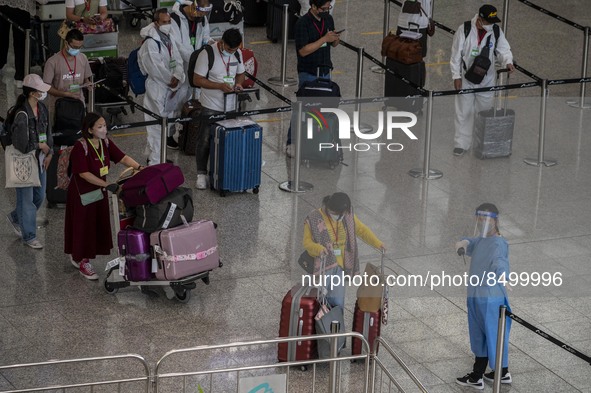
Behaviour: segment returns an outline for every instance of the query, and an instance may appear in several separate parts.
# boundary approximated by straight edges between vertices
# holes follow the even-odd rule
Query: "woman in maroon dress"
[[[70,156],[72,176],[68,189],[65,222],[65,243],[64,250],[66,254],[70,254],[70,259],[73,265],[77,267],[82,275],[89,280],[97,280],[98,276],[95,272],[89,260],[94,258],[98,255],[109,255],[113,246],[111,232],[108,197],[105,188],[115,192],[119,185],[108,185],[106,178],[111,162],[118,163],[141,170],[142,166],[119,149],[112,140],[108,139],[105,119],[96,113],[88,113],[84,119],[82,130],[83,139],[76,142]]]

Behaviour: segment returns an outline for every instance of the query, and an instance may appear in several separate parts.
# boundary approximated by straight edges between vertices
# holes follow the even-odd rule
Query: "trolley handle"
[[[510,71],[507,67],[502,69],[498,69],[496,72],[496,79],[497,85],[500,78],[503,73],[507,73],[507,83],[510,77]],[[508,94],[509,93],[508,89],[503,89],[505,90],[503,94],[503,116],[506,116],[507,112],[507,108]],[[493,118],[496,117],[497,113],[498,97],[499,95],[497,91],[495,91],[494,98],[493,114]]]

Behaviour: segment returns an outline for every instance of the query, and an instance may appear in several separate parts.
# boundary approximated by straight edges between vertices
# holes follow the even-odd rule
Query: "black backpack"
[[[213,67],[214,58],[213,47],[210,45],[204,45],[199,49],[193,52],[190,57],[187,70],[187,76],[189,79],[189,83],[191,87],[196,88],[200,88],[194,84],[193,79],[194,71],[197,59],[200,53],[204,50],[207,52],[208,58],[208,72],[205,77],[208,78],[209,74],[209,70]],[[243,63],[237,50],[234,54],[239,63]]]
[[[111,57],[103,60],[99,67],[97,74],[98,80],[103,80],[104,85],[123,96],[127,96],[127,89],[124,83],[127,79],[124,71],[127,68],[126,59],[122,58],[111,59]],[[95,99],[97,103],[107,103],[120,102],[123,100],[106,89],[99,86],[95,91]]]
[[[84,103],[77,98],[64,97],[57,99],[55,106],[55,124],[53,129],[54,145],[72,145],[79,138],[78,134],[82,127],[83,118],[85,114],[85,110]]]
[[[0,143],[5,151],[7,146],[12,145],[12,122],[7,121],[10,119],[12,114],[15,110],[15,106],[12,106],[7,112],[6,120],[0,116]]]

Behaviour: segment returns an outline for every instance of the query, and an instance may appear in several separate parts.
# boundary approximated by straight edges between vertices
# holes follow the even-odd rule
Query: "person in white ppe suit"
[[[211,44],[215,41],[211,39],[208,16],[212,9],[209,0],[177,0],[172,9],[171,17],[172,19],[171,39],[175,42],[184,64],[187,67],[192,53],[205,45]],[[193,92],[189,85],[189,77],[187,77],[184,83],[184,88],[187,92],[186,98],[183,102],[192,98]],[[195,98],[198,99],[200,90],[195,88]]]
[[[451,71],[455,90],[462,90],[495,86],[495,60],[510,72],[514,72],[513,57],[509,43],[500,27],[492,27],[501,20],[497,16],[497,10],[494,6],[486,4],[479,8],[479,13],[472,18],[468,35],[465,34],[465,24],[460,25],[454,36],[450,62]],[[455,134],[453,155],[462,156],[471,146],[475,116],[478,112],[492,108],[494,97],[492,92],[479,92],[481,93],[456,95],[455,102]],[[476,57],[480,55],[485,47],[488,47],[489,57],[491,64],[480,84],[471,82],[466,78]],[[498,39],[494,31],[498,30]]]
[[[157,9],[154,14],[154,22],[140,30],[141,37],[145,40],[138,53],[138,63],[142,73],[147,74],[146,85],[146,92],[143,103],[145,108],[163,117],[174,117],[179,115],[179,103],[185,100],[187,91],[181,91],[186,77],[182,59],[179,51],[170,37],[171,26],[171,18],[166,9]],[[160,164],[161,132],[161,125],[147,126],[147,143],[148,165]],[[174,124],[170,124],[166,143],[172,147],[171,140],[176,128]],[[155,120],[149,115],[145,114],[145,121]]]
[[[476,208],[474,236],[465,238],[455,244],[457,254],[471,256],[469,272],[469,285],[467,289],[467,304],[468,324],[471,349],[475,357],[473,370],[464,376],[456,379],[456,383],[462,386],[470,387],[480,390],[484,388],[483,380],[494,382],[494,371],[486,373],[487,364],[494,370],[497,361],[501,361],[501,383],[506,384],[512,383],[512,377],[508,370],[509,362],[509,338],[511,327],[511,319],[507,318],[503,345],[504,349],[502,359],[496,359],[496,350],[498,330],[499,310],[500,306],[507,306],[507,311],[511,312],[506,284],[509,280],[510,271],[509,254],[509,246],[507,242],[501,235],[499,229],[499,210],[493,203],[484,203]]]

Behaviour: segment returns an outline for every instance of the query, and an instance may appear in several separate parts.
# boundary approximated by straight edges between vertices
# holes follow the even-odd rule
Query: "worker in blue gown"
[[[471,257],[469,273],[470,278],[467,291],[467,307],[469,332],[471,349],[475,356],[475,361],[472,372],[456,380],[459,385],[472,387],[481,391],[484,387],[483,379],[489,382],[494,381],[494,371],[485,373],[487,364],[494,370],[496,363],[496,347],[500,306],[505,305],[510,312],[506,286],[510,271],[507,241],[500,235],[498,223],[499,210],[493,203],[484,203],[476,209],[476,224],[474,237],[463,239],[456,243],[456,250],[460,256],[465,254]],[[508,317],[506,326],[502,364],[502,372],[501,383],[508,384],[512,382],[511,376],[508,370],[508,349],[511,321]]]

